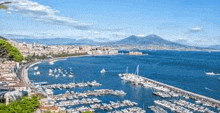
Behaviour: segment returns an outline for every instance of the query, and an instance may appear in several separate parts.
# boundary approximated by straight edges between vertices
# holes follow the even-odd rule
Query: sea
[[[102,100],[102,103],[109,103],[109,101],[114,101],[114,102],[126,100],[127,99],[138,103],[138,106],[146,110],[147,113],[152,111],[147,107],[155,105],[154,100],[163,100],[163,98],[156,96],[152,94],[153,89],[147,89],[143,87],[139,86],[135,86],[125,81],[121,80],[118,74],[121,73],[125,73],[127,66],[129,73],[135,73],[137,65],[139,65],[139,75],[148,78],[183,89],[219,100],[220,100],[220,83],[219,79],[220,69],[220,53],[218,52],[187,51],[164,51],[160,50],[142,51],[145,55],[135,56],[127,55],[128,51],[122,50],[119,55],[103,56],[95,56],[75,57],[64,59],[54,62],[54,65],[47,62],[42,62],[32,67],[38,66],[41,73],[40,75],[35,75],[35,70],[32,68],[29,69],[29,79],[35,82],[48,82],[48,84],[66,83],[75,82],[83,82],[96,80],[98,82],[102,84],[102,86],[96,87],[85,87],[81,88],[67,89],[70,91],[81,92],[89,90],[100,89],[105,89],[122,90],[128,94],[125,96],[116,96],[108,95],[97,97],[98,99]],[[60,76],[57,79],[53,76],[49,76],[49,69],[56,69],[60,68],[65,71],[69,73],[71,72],[74,73],[74,77],[72,78]],[[54,90],[54,95],[66,93],[66,89],[61,90]],[[99,72],[104,68],[107,72],[103,74]],[[216,73],[213,75],[207,75],[206,72],[211,72]],[[95,111],[98,113],[107,112],[102,110]],[[173,112],[168,109],[163,108],[169,112]],[[76,106],[68,106],[71,107],[78,107]]]

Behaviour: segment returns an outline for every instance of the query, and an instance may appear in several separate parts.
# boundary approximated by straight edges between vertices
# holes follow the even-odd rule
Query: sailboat
[[[102,74],[104,74],[106,72],[104,68],[99,72]]]
[[[53,70],[51,69],[49,69],[49,75],[51,76],[53,72]]]
[[[139,75],[139,66],[138,64],[136,70],[135,74],[138,75]]]
[[[125,73],[128,74],[128,68],[127,66],[126,71]],[[122,75],[122,74],[118,74],[120,78]]]

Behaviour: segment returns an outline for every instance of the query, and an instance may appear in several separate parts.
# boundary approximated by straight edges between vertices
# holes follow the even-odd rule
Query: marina
[[[42,89],[45,90],[50,98],[50,103],[54,103],[54,105],[65,111],[69,112],[73,111],[77,112],[86,111],[93,111],[102,113],[107,112],[112,112],[125,113],[134,106],[127,106],[119,105],[125,100],[129,100],[129,101],[137,103],[135,106],[137,111],[139,110],[145,112],[188,112],[219,112],[220,110],[216,99],[210,99],[210,97],[205,98],[201,95],[197,96],[197,94],[185,90],[150,79],[143,74],[143,64],[140,64],[141,71],[140,72],[136,70],[135,74],[130,74],[129,71],[131,70],[134,71],[134,66],[128,65],[130,66],[117,67],[112,64],[111,68],[103,66],[103,64],[98,65],[94,66],[96,57],[86,57],[80,58],[68,59],[64,61],[58,61],[53,65],[49,65],[45,62],[35,65],[39,67],[38,70],[42,73],[40,77],[33,74],[34,70],[29,70],[29,78],[35,82],[49,82],[45,85],[41,85]],[[49,70],[51,69],[55,71],[66,74],[66,77],[60,77],[56,78],[49,75]],[[63,63],[68,62],[77,62],[83,62],[79,63],[66,67],[62,67]],[[109,58],[119,58],[121,56],[103,56],[105,57],[99,56],[101,59],[105,60]],[[96,86],[90,86],[87,84],[92,82],[100,84]],[[101,74],[100,72],[104,67],[109,72]],[[127,73],[120,74],[118,73],[124,72],[125,67],[129,67],[130,70],[125,71]],[[74,76],[71,78],[67,77],[74,72]],[[91,66],[87,63],[87,59],[94,62],[90,62]],[[142,57],[149,57],[150,53],[148,56],[139,56]],[[119,67],[120,71],[116,71]],[[139,77],[136,73],[140,73]],[[78,87],[80,83],[82,87]],[[104,110],[103,106],[107,106]],[[132,56],[125,56],[128,57],[134,57]],[[98,99],[95,102],[94,99]],[[188,103],[191,106],[187,106]],[[204,76],[209,77],[205,75],[205,73]]]

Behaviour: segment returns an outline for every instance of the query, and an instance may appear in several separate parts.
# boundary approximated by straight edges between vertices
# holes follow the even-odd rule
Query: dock
[[[157,90],[165,92],[171,92],[171,91],[180,96],[182,96],[186,98],[189,98],[194,100],[199,101],[201,102],[207,106],[211,106],[216,108],[220,108],[220,101],[215,99],[198,94],[188,91],[182,89],[169,85],[163,83],[147,78],[134,74],[125,73],[123,74],[119,74],[120,78],[124,80],[128,81],[136,85],[140,85],[147,88],[151,88]]]

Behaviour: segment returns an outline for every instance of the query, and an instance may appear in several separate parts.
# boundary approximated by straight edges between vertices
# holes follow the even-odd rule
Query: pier
[[[215,99],[198,94],[188,91],[182,89],[169,85],[163,83],[147,78],[139,76],[134,74],[125,73],[123,74],[119,74],[120,78],[124,80],[128,81],[135,85],[140,85],[146,88],[150,88],[167,93],[172,92],[173,92],[173,94],[177,96],[178,95],[188,99],[189,98],[194,100],[199,101],[204,104],[204,105],[209,106],[216,108],[220,108],[220,101]],[[155,93],[159,95],[160,95],[160,93]],[[166,96],[167,95],[163,94],[162,95]]]
[[[101,86],[101,84],[97,82],[95,80],[91,82],[89,80],[88,82],[74,83],[60,84],[55,84],[45,85],[42,87],[49,89],[69,89],[77,87],[81,87],[80,88],[88,86],[93,87]]]

